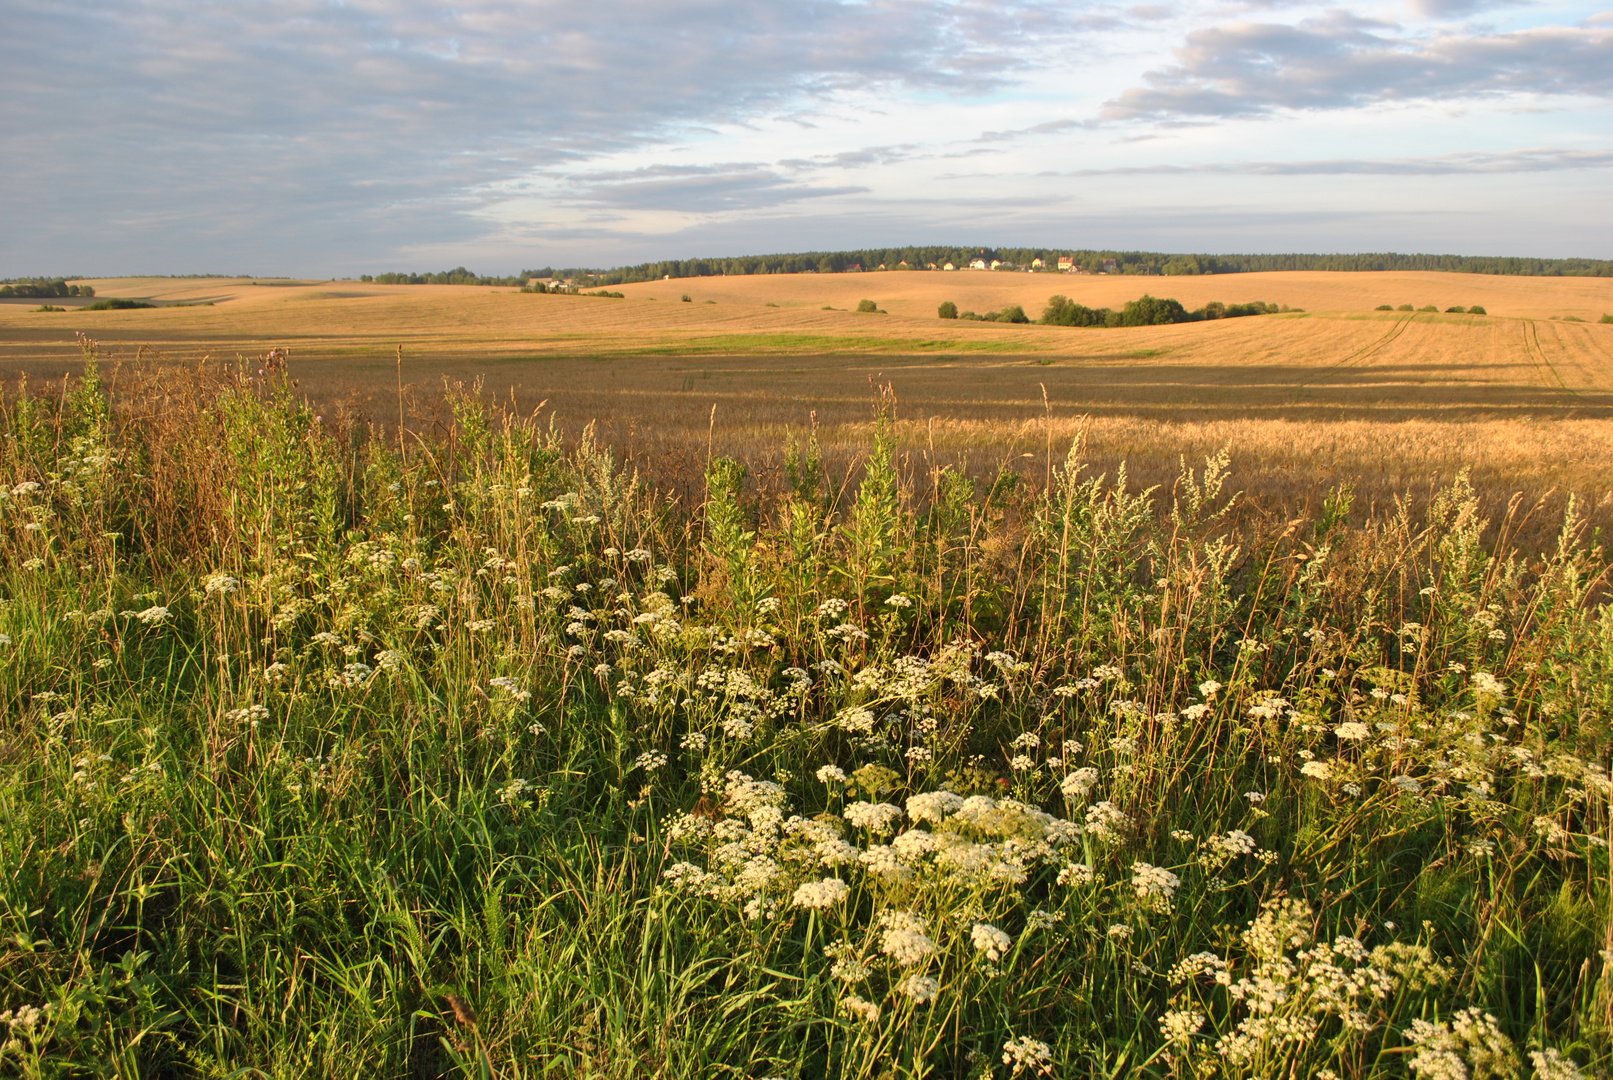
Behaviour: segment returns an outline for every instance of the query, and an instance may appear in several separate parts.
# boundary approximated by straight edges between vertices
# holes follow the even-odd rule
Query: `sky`
[[[218,273],[318,277],[464,266],[489,275],[545,266],[612,266],[660,259],[921,244],[1135,249],[1179,252],[1382,251],[1613,258],[1613,9],[1549,0],[1357,0],[1347,6],[1240,0],[1129,4],[1056,0],[340,0],[0,0],[0,276]]]

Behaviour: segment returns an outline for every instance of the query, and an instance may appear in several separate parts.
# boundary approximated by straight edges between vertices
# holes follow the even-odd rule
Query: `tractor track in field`
[[[1322,378],[1350,367],[1357,366],[1370,359],[1396,340],[1416,318],[1416,312],[1397,320],[1387,332],[1368,344],[1357,349],[1342,359],[1322,370],[1317,378]],[[1317,379],[1311,379],[1297,384],[1301,387],[1312,386]]]
[[[1532,319],[1522,319],[1524,344],[1531,361],[1543,374],[1548,384],[1554,383],[1556,387],[1569,394],[1579,396],[1579,391],[1568,384],[1558,369],[1547,357],[1540,343],[1537,322]]]

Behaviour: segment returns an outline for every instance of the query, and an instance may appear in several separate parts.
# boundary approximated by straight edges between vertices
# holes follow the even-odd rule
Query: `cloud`
[[[935,96],[981,94],[1006,86],[1021,57],[1074,36],[1083,25],[1054,0],[1013,0],[989,6],[953,0],[691,0],[621,0],[604,6],[555,0],[516,5],[497,0],[463,0],[451,7],[421,0],[125,0],[117,5],[67,0],[53,5],[12,5],[0,51],[0,152],[9,170],[0,197],[0,244],[14,259],[60,252],[77,261],[118,246],[175,252],[172,215],[191,221],[184,235],[230,253],[271,227],[265,251],[300,240],[313,263],[373,258],[415,233],[475,235],[477,201],[513,179],[686,136],[694,131],[784,114],[812,123],[811,104],[854,89]],[[117,235],[92,227],[107,211],[116,211]],[[621,188],[618,197],[654,198],[655,187]],[[810,195],[774,182],[773,198]],[[721,202],[714,186],[687,190]],[[752,180],[752,198],[769,188]]]
[[[1213,174],[1275,176],[1384,175],[1419,176],[1537,173],[1571,170],[1613,168],[1613,151],[1580,151],[1545,149],[1521,149],[1508,151],[1457,153],[1432,157],[1387,159],[1337,159],[1281,162],[1239,161],[1192,164],[1157,164],[1042,172],[1041,176],[1055,177],[1140,176]]]
[[[1267,115],[1282,111],[1355,108],[1390,102],[1491,98],[1506,95],[1576,95],[1613,98],[1613,31],[1592,27],[1545,27],[1479,36],[1445,34],[1424,38],[1400,37],[1390,25],[1336,11],[1292,25],[1252,22],[1194,31],[1176,54],[1177,63],[1145,74],[1145,86],[1132,88],[1106,103],[1101,115],[1111,121],[1155,121]]]
[[[567,185],[574,191],[563,200],[576,207],[616,210],[664,210],[695,214],[774,208],[806,199],[867,192],[867,187],[820,185],[794,182],[770,168],[752,164],[723,164],[704,166],[654,166],[636,170],[599,173],[568,177]]]

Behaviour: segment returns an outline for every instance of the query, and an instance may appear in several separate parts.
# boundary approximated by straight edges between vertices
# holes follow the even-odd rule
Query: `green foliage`
[[[875,301],[867,299],[859,300],[856,310],[859,313],[882,313]]]
[[[953,302],[949,300],[941,303],[938,308],[938,317],[944,319],[957,319],[959,316],[957,305]]]
[[[155,304],[149,302],[125,298],[109,298],[99,300],[80,309],[86,311],[121,310],[147,309],[154,308]]]
[[[1374,309],[1378,311],[1393,311],[1394,309],[1393,305],[1387,304],[1380,304]]]

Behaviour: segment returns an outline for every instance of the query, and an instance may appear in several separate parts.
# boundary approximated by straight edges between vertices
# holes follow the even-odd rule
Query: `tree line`
[[[0,286],[0,298],[19,298],[42,299],[68,297],[92,297],[96,294],[92,286],[70,283],[64,279],[52,279],[38,278],[12,281]]]
[[[961,269],[977,259],[1027,271],[1040,258],[1043,270],[1054,271],[1060,258],[1068,258],[1085,272],[1167,276],[1301,270],[1330,271],[1441,271],[1526,276],[1613,276],[1613,260],[1384,253],[1326,254],[1190,254],[1094,249],[1003,247],[910,246],[906,247],[663,260],[605,270],[549,267],[524,272],[527,277],[588,279],[603,285],[671,278],[819,272],[924,270],[952,265]]]

